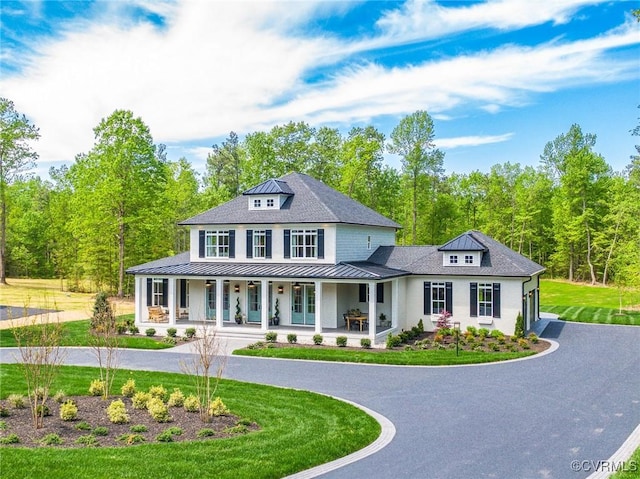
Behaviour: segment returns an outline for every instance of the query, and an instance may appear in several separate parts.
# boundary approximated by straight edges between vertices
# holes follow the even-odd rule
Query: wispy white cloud
[[[469,136],[445,138],[439,138],[435,140],[435,147],[442,149],[452,149],[460,147],[469,147],[504,142],[510,140],[514,135],[512,132],[500,135],[476,136]]]

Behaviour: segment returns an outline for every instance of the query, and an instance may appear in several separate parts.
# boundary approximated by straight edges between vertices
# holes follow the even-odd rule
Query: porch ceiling
[[[158,261],[128,269],[126,273],[140,275],[175,276],[245,277],[271,277],[296,279],[307,278],[378,280],[407,275],[407,272],[382,266],[377,264],[366,262],[315,265],[311,264],[271,263],[260,264],[248,263],[180,262],[169,264]]]

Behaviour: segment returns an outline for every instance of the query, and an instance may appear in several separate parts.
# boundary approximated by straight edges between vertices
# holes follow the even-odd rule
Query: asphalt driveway
[[[476,366],[450,367],[394,367],[230,357],[224,376],[235,379],[312,390],[352,400],[385,415],[396,426],[396,435],[389,445],[376,454],[327,474],[323,477],[348,478],[434,478],[451,479],[474,478],[560,478],[581,479],[590,475],[589,469],[574,471],[575,462],[608,460],[640,422],[640,328],[632,327],[578,324],[553,321],[542,336],[559,341],[560,347],[555,352],[532,360]],[[179,372],[179,353],[159,351],[123,351],[121,367]],[[67,364],[96,365],[90,351],[70,348]],[[11,362],[13,354],[0,348],[0,362]]]

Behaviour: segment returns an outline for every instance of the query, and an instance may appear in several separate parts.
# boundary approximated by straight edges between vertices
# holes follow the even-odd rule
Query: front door
[[[208,280],[206,282],[206,314],[205,319],[212,321],[216,319],[216,281]]]
[[[250,285],[248,289],[248,312],[247,321],[250,323],[261,323],[261,283],[255,283]]]
[[[292,291],[292,324],[309,325],[315,325],[315,285],[311,284],[305,284],[303,285],[297,285],[300,287],[294,287]]]
[[[227,280],[223,284],[223,321],[228,321],[230,313],[230,284]]]

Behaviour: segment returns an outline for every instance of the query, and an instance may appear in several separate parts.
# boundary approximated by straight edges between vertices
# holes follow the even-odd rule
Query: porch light
[[[456,356],[460,355],[459,354],[459,347],[460,327],[460,322],[454,322],[453,324],[455,340],[456,342]]]
[[[284,289],[282,285],[279,285],[277,289],[278,294],[283,294]]]
[[[235,284],[234,287],[234,291],[235,293],[239,293],[240,289],[240,288],[239,284]]]
[[[248,283],[248,287],[251,289],[255,288],[256,286],[253,281],[251,281]]]
[[[301,289],[301,285],[297,282],[295,284],[294,282],[293,289],[295,290],[299,290]]]

